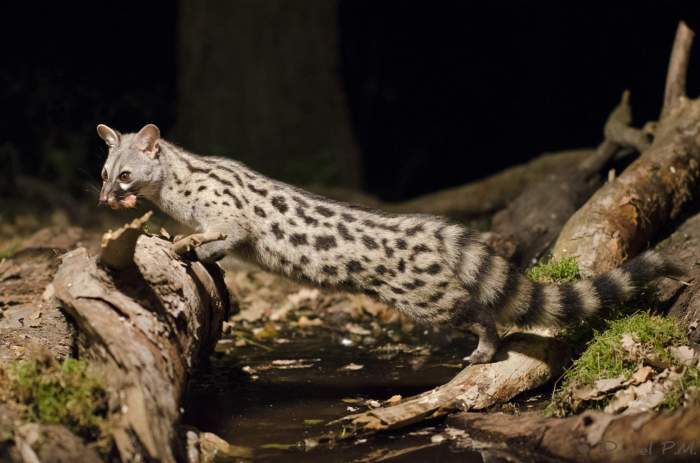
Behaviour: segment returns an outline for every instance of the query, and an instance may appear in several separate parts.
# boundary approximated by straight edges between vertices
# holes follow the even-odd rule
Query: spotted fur
[[[645,253],[618,269],[590,280],[558,285],[544,285],[528,280],[463,226],[437,216],[388,214],[330,200],[266,177],[233,160],[192,154],[162,139],[143,141],[141,133],[122,135],[113,130],[109,135],[110,154],[105,165],[105,183],[118,177],[121,169],[136,165],[148,173],[148,179],[140,181],[133,167],[134,184],[119,187],[130,194],[143,195],[175,219],[199,231],[223,232],[227,240],[202,245],[196,252],[200,260],[215,260],[228,253],[238,253],[273,271],[319,285],[359,291],[385,302],[414,319],[431,323],[462,321],[479,339],[479,345],[469,358],[473,363],[489,362],[497,347],[496,322],[521,326],[557,326],[593,315],[605,306],[628,299],[645,283],[659,276],[677,273],[676,269],[654,252]],[[141,146],[149,146],[147,154]]]

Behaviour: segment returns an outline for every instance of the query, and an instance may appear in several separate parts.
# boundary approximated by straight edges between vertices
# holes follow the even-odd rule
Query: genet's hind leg
[[[472,302],[460,303],[455,307],[460,321],[465,324],[468,330],[478,338],[478,344],[475,350],[468,356],[462,359],[469,364],[476,364],[487,363],[491,361],[498,348],[500,341],[497,330],[495,319],[490,309]]]

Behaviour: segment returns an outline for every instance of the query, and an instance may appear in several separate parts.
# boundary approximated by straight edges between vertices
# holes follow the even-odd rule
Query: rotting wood
[[[135,239],[131,231],[113,234],[103,245],[103,255],[98,258],[90,256],[83,247],[64,254],[53,284],[56,296],[75,323],[79,334],[80,355],[93,361],[103,371],[109,372],[105,379],[116,424],[111,431],[120,457],[124,461],[182,461],[186,456],[184,438],[177,426],[180,416],[180,401],[190,369],[218,338],[223,320],[228,310],[228,298],[221,273],[217,266],[204,267],[200,262],[183,262],[171,247],[171,243],[158,237],[141,235]],[[133,255],[133,266],[121,257],[112,260],[114,256]],[[115,262],[119,269],[102,266],[107,262]],[[122,245],[124,252],[113,252]],[[132,225],[126,229],[137,230]]]
[[[654,141],[645,152],[615,179],[602,187],[566,223],[553,249],[555,257],[571,255],[576,256],[580,267],[585,275],[604,272],[618,266],[627,258],[637,253],[646,246],[665,223],[678,217],[690,201],[700,185],[700,99],[690,100],[685,97],[685,76],[692,33],[685,24],[681,22],[677,32],[667,79],[665,103],[660,121],[656,127]]]
[[[570,461],[581,462],[636,463],[649,462],[679,462],[696,461],[697,453],[700,448],[700,407],[692,406],[672,412],[658,413],[652,411],[635,414],[617,416],[595,411],[591,411],[569,418],[549,418],[535,412],[527,413],[517,416],[501,413],[484,414],[478,413],[461,413],[448,418],[448,425],[467,431],[470,436],[503,443],[513,450],[520,449]]]

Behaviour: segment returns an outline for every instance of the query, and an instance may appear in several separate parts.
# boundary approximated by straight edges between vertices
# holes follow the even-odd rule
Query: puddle
[[[319,329],[311,336],[288,337],[285,344],[268,343],[271,349],[254,346],[233,349],[231,354],[214,354],[209,365],[200,368],[195,374],[186,396],[184,422],[205,431],[211,431],[233,444],[253,448],[256,461],[303,462],[314,460],[329,462],[366,461],[403,461],[482,462],[480,453],[471,451],[457,451],[447,441],[441,442],[430,441],[442,429],[428,426],[391,435],[338,443],[332,448],[322,445],[307,451],[296,445],[305,439],[319,436],[327,430],[326,423],[353,412],[366,409],[366,399],[385,400],[396,394],[407,397],[447,382],[456,374],[465,346],[447,345],[431,353],[424,344],[418,353],[399,353],[383,350],[381,346],[345,345],[349,342],[340,335]]]

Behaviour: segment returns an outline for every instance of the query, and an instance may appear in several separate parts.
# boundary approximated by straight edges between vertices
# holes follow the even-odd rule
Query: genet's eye
[[[103,169],[101,175],[103,181],[106,181],[108,177],[106,169]]]
[[[120,173],[118,178],[120,182],[127,183],[131,180],[131,173],[128,171],[124,171]]]

